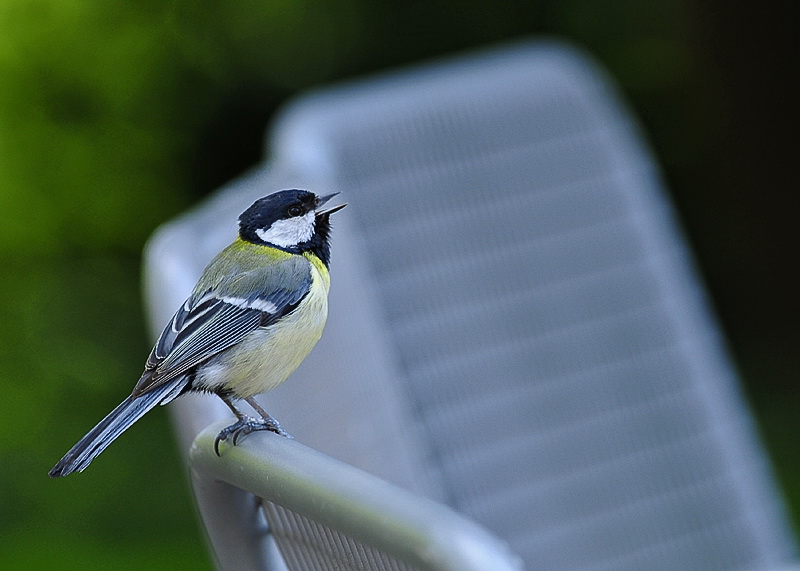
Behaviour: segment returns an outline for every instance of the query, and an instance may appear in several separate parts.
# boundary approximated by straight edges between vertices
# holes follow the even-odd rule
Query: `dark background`
[[[161,224],[261,159],[263,133],[278,105],[300,91],[336,81],[510,39],[556,34],[586,48],[612,73],[640,119],[663,170],[741,372],[744,387],[796,522],[800,522],[800,481],[797,304],[797,137],[798,3],[667,0],[547,0],[524,2],[499,0],[283,0],[206,3],[142,1],[114,4],[101,0],[8,0],[0,5],[0,385],[2,392],[0,462],[0,567],[50,569],[210,568],[163,409],[149,414],[83,474],[52,482],[45,473],[69,446],[131,390],[149,350],[139,288],[140,255],[146,238]]]

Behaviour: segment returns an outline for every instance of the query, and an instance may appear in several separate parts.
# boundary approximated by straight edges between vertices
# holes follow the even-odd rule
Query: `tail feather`
[[[179,392],[183,388],[176,385],[185,385],[186,380],[182,379],[179,383],[169,383],[137,397],[129,397],[121,403],[74,445],[54,467],[49,472],[50,477],[62,477],[77,471],[82,471],[119,436],[137,420],[167,397]]]

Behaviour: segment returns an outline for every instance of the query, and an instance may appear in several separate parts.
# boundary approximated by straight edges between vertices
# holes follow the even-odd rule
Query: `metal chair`
[[[222,568],[361,569],[506,569],[517,565],[502,540],[532,569],[770,569],[796,561],[794,540],[730,362],[647,146],[609,79],[586,55],[565,44],[553,41],[521,43],[331,88],[299,98],[284,111],[270,133],[270,161],[158,232],[147,249],[146,286],[155,332],[187,294],[206,262],[234,236],[236,215],[255,198],[281,188],[300,187],[322,193],[340,191],[350,206],[335,219],[329,323],[318,347],[289,381],[260,400],[297,441],[256,433],[218,458],[210,455],[208,424],[230,415],[213,397],[183,397],[171,405],[182,444],[189,450],[200,510]]]

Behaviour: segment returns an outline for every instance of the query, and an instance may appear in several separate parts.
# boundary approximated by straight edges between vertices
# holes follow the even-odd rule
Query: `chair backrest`
[[[271,133],[272,163],[236,184],[213,203],[163,232],[192,243],[190,281],[233,231],[231,220],[253,198],[284,187],[306,186],[319,192],[341,191],[351,206],[335,216],[330,324],[317,349],[291,380],[260,400],[298,440],[395,483],[445,503],[505,538],[533,569],[766,568],[790,561],[795,547],[734,374],[646,145],[609,81],[586,56],[560,43],[527,43],[339,87],[301,98],[285,111]],[[170,273],[151,267],[152,284],[164,283]],[[185,291],[160,299],[176,307]],[[153,251],[165,257],[163,239],[154,241]]]

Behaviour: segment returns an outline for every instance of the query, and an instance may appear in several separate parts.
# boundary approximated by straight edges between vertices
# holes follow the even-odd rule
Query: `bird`
[[[76,443],[48,473],[53,479],[82,471],[121,434],[156,405],[163,405],[188,392],[212,393],[220,397],[236,416],[236,422],[220,431],[214,443],[215,452],[220,456],[219,443],[229,440],[234,447],[240,437],[257,430],[268,430],[284,436],[289,434],[252,398],[276,387],[290,376],[310,352],[321,336],[327,317],[328,306],[331,216],[347,204],[321,209],[336,193],[320,196],[306,190],[290,189],[276,192],[257,200],[238,217],[238,237],[208,264],[190,295],[167,324],[149,354],[142,374],[131,394]],[[236,402],[244,400],[262,417],[255,419],[242,412]]]

